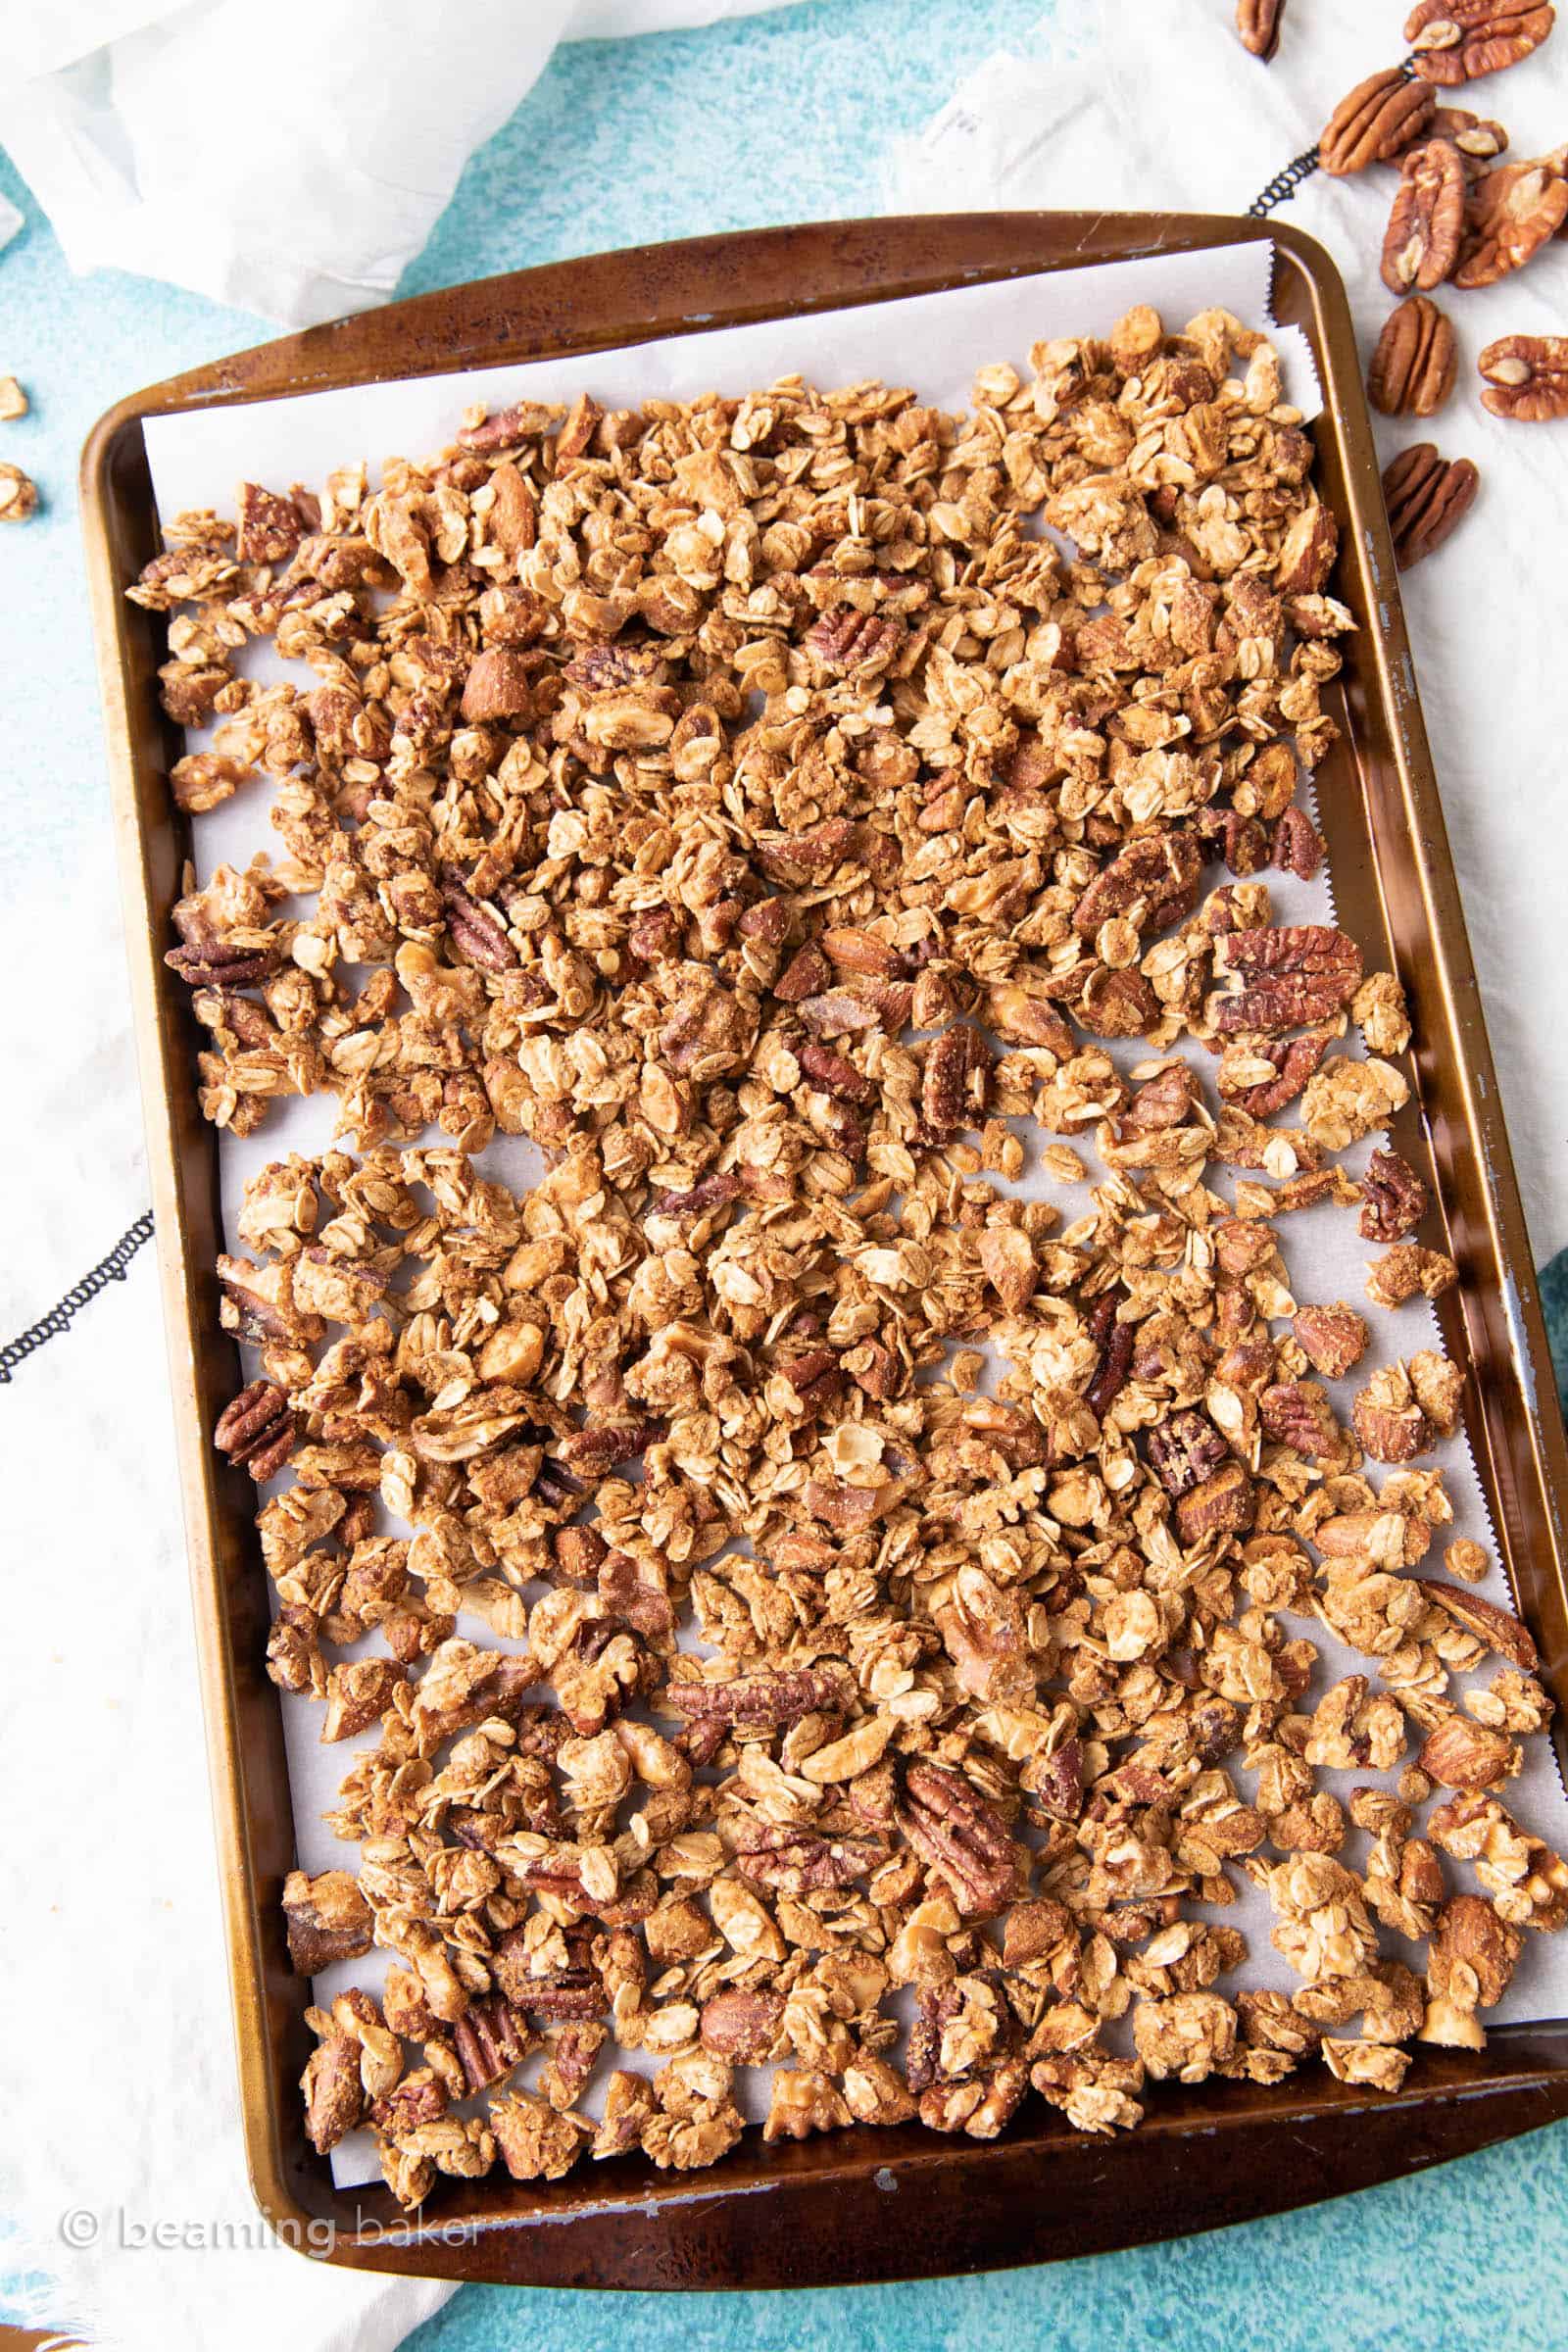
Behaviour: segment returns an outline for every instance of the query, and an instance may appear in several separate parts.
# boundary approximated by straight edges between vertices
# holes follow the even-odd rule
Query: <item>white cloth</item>
[[[1568,901],[1568,784],[1561,746],[1561,587],[1568,482],[1568,425],[1508,423],[1481,408],[1475,357],[1499,334],[1560,332],[1567,258],[1559,243],[1491,290],[1437,292],[1459,339],[1459,381],[1446,407],[1433,419],[1375,419],[1381,458],[1425,438],[1479,465],[1483,490],[1456,537],[1400,584],[1507,1121],[1538,1263],[1568,1243],[1568,1056],[1560,927]],[[1287,10],[1279,54],[1267,68],[1241,48],[1229,0],[1090,0],[1040,28],[1034,55],[987,60],[922,134],[894,153],[885,184],[889,211],[1066,208],[1243,212],[1281,168],[1312,145],[1333,106],[1359,78],[1399,59],[1398,9],[1369,9],[1363,0],[1299,0]],[[1377,272],[1395,174],[1378,166],[1347,180],[1316,173],[1279,214],[1323,241],[1344,274],[1365,353],[1394,303]],[[1555,47],[1449,98],[1508,124],[1514,158],[1541,155],[1561,142],[1562,32]]]
[[[419,0],[58,0],[14,12],[0,68],[0,138],[32,187],[76,270],[110,265],[169,280],[296,327],[365,309],[388,297],[449,200],[468,157],[510,118],[560,41],[699,25],[779,5],[781,0],[465,0],[461,8]]]

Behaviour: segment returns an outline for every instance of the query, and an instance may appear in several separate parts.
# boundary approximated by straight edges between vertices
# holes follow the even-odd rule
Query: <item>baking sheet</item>
[[[949,409],[964,409],[976,368],[1005,358],[1024,369],[1031,342],[1057,334],[1104,332],[1135,303],[1152,302],[1172,326],[1215,305],[1250,323],[1266,320],[1274,248],[1261,243],[1088,268],[545,362],[341,390],[147,420],[146,440],[160,515],[204,506],[231,514],[232,486],[243,477],[277,487],[320,482],[329,468],[365,457],[374,482],[383,458],[432,453],[454,437],[464,406],[529,398],[565,403],[585,388],[609,408],[718,390],[737,394],[793,372],[828,386],[879,375]],[[1362,1291],[1367,1249],[1349,1212],[1325,1204],[1281,1218],[1277,1231],[1297,1301],[1349,1300],[1367,1316],[1373,1336],[1359,1381],[1377,1364],[1442,1345],[1432,1305],[1420,1298],[1396,1311],[1371,1307]],[[294,1697],[282,1707],[300,1864],[314,1873],[354,1859],[322,1823],[358,1744],[318,1745],[319,1704]],[[332,1142],[332,1098],[280,1102],[253,1138],[220,1138],[223,1221],[231,1249],[245,1181],[265,1164],[289,1152],[319,1153]],[[274,843],[261,787],[193,821],[194,854],[202,881],[222,860],[241,865]],[[1495,2021],[1540,2021],[1568,2014],[1568,1937],[1532,1936]],[[1526,1770],[1501,1793],[1519,1820],[1561,1851],[1568,1843],[1568,1802],[1548,1740],[1526,1741]],[[1460,1436],[1422,1458],[1443,1464],[1457,1535],[1482,1541],[1494,1564],[1481,1592],[1511,1607],[1469,1442]],[[1237,1871],[1237,1903],[1206,1915],[1242,1929],[1250,1950],[1235,1982],[1293,1989],[1298,1981],[1268,1940],[1272,1915],[1266,1897]],[[1328,877],[1308,883],[1270,870],[1266,879],[1278,922],[1333,921]],[[1309,416],[1322,405],[1306,339],[1292,327],[1274,330],[1290,397]],[[500,1137],[477,1160],[482,1172],[523,1192],[543,1173],[539,1152],[525,1140]],[[1032,1168],[1007,1192],[1054,1200],[1067,1222],[1088,1204],[1088,1185],[1104,1175],[1088,1137],[1071,1139],[1090,1169],[1084,1185],[1056,1187]],[[1310,1619],[1291,1623],[1319,1646],[1319,1665],[1306,1708],[1341,1675],[1374,1669]],[[368,2135],[355,2134],[332,2153],[334,2180],[347,2187],[378,2177]],[[314,1987],[321,2004],[355,1982],[375,1985],[387,1959],[380,1953],[325,1971]],[[241,658],[252,675],[309,677],[263,644]],[[742,2074],[749,2113],[765,2110],[765,2073]],[[511,1649],[480,1619],[459,1618],[459,1631],[481,1643]],[[1364,1774],[1323,1772],[1318,1783],[1345,1797]],[[1344,1421],[1358,1379],[1328,1386]],[[1368,1139],[1344,1157],[1358,1174],[1380,1138]],[[1109,1049],[1129,1068],[1148,1049],[1131,1040]],[[1352,1830],[1342,1858],[1359,1866],[1367,1840]],[[1210,1058],[1188,1041],[1187,1052],[1211,1076]],[[1207,1181],[1227,1193],[1231,1180],[1211,1165]],[[1471,1679],[1485,1684],[1497,1669],[1493,1657]],[[1023,1127],[1026,1149],[1052,1140]],[[1442,1573],[1437,1546],[1425,1568]]]

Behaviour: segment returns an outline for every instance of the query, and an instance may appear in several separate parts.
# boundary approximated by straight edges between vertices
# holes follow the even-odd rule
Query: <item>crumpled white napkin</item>
[[[700,25],[782,4],[781,0],[467,0],[460,8],[419,0],[52,0],[51,6],[14,11],[0,67],[0,138],[32,187],[76,270],[109,265],[160,277],[297,327],[367,308],[392,294],[404,267],[421,248],[470,155],[509,119],[560,41]]]
[[[1432,419],[1375,420],[1382,460],[1422,439],[1478,463],[1482,491],[1454,539],[1403,578],[1402,591],[1505,1110],[1538,1262],[1568,1243],[1568,1043],[1561,940],[1568,886],[1568,782],[1561,743],[1561,604],[1568,423],[1510,423],[1482,409],[1476,355],[1505,333],[1561,332],[1568,296],[1568,245],[1558,239],[1522,271],[1484,291],[1437,290],[1459,339],[1459,379],[1447,405]],[[1037,30],[1029,57],[996,56],[981,65],[922,135],[895,150],[885,180],[889,211],[1058,208],[1243,212],[1281,169],[1314,143],[1331,109],[1357,80],[1403,56],[1401,0],[1290,0],[1277,58],[1266,67],[1241,48],[1229,0],[1083,0]],[[1377,273],[1395,176],[1388,166],[1346,179],[1316,173],[1278,214],[1322,240],[1345,275],[1365,354],[1394,303]],[[1516,159],[1544,154],[1562,141],[1563,33],[1525,64],[1442,97],[1507,125]]]

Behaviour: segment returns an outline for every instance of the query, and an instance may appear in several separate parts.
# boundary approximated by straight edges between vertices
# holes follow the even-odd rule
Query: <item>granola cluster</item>
[[[1272,921],[1267,870],[1310,877],[1323,850],[1296,789],[1335,738],[1321,699],[1350,616],[1328,590],[1337,535],[1268,341],[1215,311],[1174,332],[1137,309],[1104,340],[1057,340],[981,373],[967,416],[877,383],[822,394],[795,377],[742,399],[474,413],[439,461],[334,473],[319,497],[243,486],[237,527],[187,514],[132,594],[171,619],[167,708],[214,736],[173,770],[180,805],[202,811],[265,773],[285,856],[186,887],[170,962],[193,990],[207,1115],[246,1134],[280,1095],[330,1092],[347,1149],[277,1160],[251,1183],[221,1278],[225,1324],[260,1359],[216,1438],[260,1483],[274,1681],[324,1703],[323,1740],[359,1741],[331,1820],[360,1868],[290,1876],[283,1902],[298,1969],[391,1950],[387,1986],[315,2010],[307,2125],[319,2150],[368,2122],[394,2192],[413,2205],[445,2174],[556,2179],[586,2152],[706,2166],[741,2135],[740,2069],[772,2066],[767,2138],[904,2120],[987,2137],[1035,2090],[1087,2132],[1135,2125],[1151,2082],[1279,2078],[1314,2052],[1347,2081],[1396,2086],[1412,2036],[1476,2047],[1529,1931],[1568,1917],[1568,1868],[1510,1817],[1499,1793],[1549,1711],[1526,1629],[1477,1592],[1479,1546],[1450,1545],[1450,1579],[1416,1575],[1452,1514],[1428,1451],[1458,1415],[1458,1374],[1430,1349],[1369,1374],[1343,1420],[1323,1383],[1356,1373],[1368,1325],[1349,1302],[1295,1299],[1271,1219],[1327,1199],[1359,1213],[1379,1304],[1444,1289],[1453,1265],[1415,1240],[1426,1190],[1392,1151],[1355,1178],[1335,1157],[1405,1102],[1403,996],[1339,929]],[[1246,1941],[1197,1909],[1234,1903],[1238,1871],[1266,1888],[1298,1990],[1224,1992]],[[474,1163],[497,1131],[541,1148],[543,1178],[519,1196]],[[264,635],[317,683],[257,684],[235,658]],[[1313,1698],[1319,1622],[1369,1664]],[[1379,1929],[1429,1943],[1425,1979],[1382,1948]],[[1454,1685],[1492,1651],[1503,1662],[1484,1691]],[[1377,1776],[1341,1802],[1319,1770]],[[1451,1889],[1441,1855],[1472,1865],[1480,1892]],[[1018,1197],[1024,1172],[1075,1202]]]

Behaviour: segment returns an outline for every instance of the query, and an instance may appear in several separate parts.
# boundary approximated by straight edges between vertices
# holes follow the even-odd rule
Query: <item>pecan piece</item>
[[[192,988],[213,987],[223,990],[234,990],[256,985],[277,973],[282,959],[277,947],[247,948],[225,945],[211,934],[188,936],[183,947],[166,953],[164,962]]]
[[[1385,322],[1368,369],[1368,394],[1373,406],[1386,416],[1414,415],[1424,416],[1434,414],[1447,399],[1456,377],[1457,348],[1451,323],[1441,310],[1422,294],[1401,302]]]
[[[1083,894],[1073,913],[1073,925],[1081,936],[1092,937],[1107,919],[1134,915],[1140,930],[1165,930],[1192,910],[1203,860],[1196,836],[1183,830],[1152,834],[1129,843],[1096,877]]]
[[[1430,88],[1395,68],[1377,72],[1356,85],[1336,107],[1320,138],[1320,158],[1323,169],[1336,177],[1350,174],[1398,154],[1420,136],[1433,116],[1436,102]]]
[[[439,869],[440,896],[453,948],[469,963],[494,973],[514,970],[519,959],[502,921],[494,911],[471,896],[459,869],[449,864]]]
[[[849,1886],[871,1871],[887,1857],[887,1845],[866,1838],[835,1838],[831,1839],[812,1832],[793,1832],[783,1829],[760,1829],[754,1841],[736,1851],[735,1866],[742,1877],[791,1896]]]
[[[285,1878],[282,1900],[291,1967],[301,1976],[315,1976],[334,1962],[359,1957],[372,1948],[373,1915],[356,1880],[346,1871],[328,1871],[313,1878],[296,1868]]]
[[[917,1852],[949,1885],[961,1915],[971,1917],[1000,1910],[1013,1886],[1019,1854],[1003,1821],[961,1773],[949,1767],[921,1762],[909,1765],[905,1776],[905,1802],[896,1809],[896,1821]]]
[[[1428,1205],[1429,1194],[1425,1183],[1400,1155],[1381,1147],[1371,1154],[1360,1188],[1364,1204],[1358,1216],[1358,1230],[1363,1239],[1384,1244],[1399,1241],[1420,1223]]]
[[[1526,265],[1561,228],[1568,216],[1568,177],[1564,176],[1562,150],[1548,157],[1495,168],[1473,182],[1467,203],[1464,234],[1452,283],[1463,288],[1485,287]]]
[[[1343,931],[1323,925],[1264,927],[1223,934],[1217,942],[1217,961],[1222,971],[1240,977],[1244,984],[1239,993],[1215,995],[1208,1002],[1214,1026],[1225,1035],[1253,1029],[1272,1032],[1327,1020],[1348,1003],[1360,981],[1363,964],[1358,947]]]
[[[1541,1662],[1536,1643],[1526,1627],[1508,1612],[1463,1586],[1452,1586],[1435,1579],[1418,1579],[1419,1586],[1426,1598],[1524,1673],[1535,1674]]]
[[[1325,846],[1318,830],[1305,810],[1292,806],[1275,823],[1270,846],[1271,861],[1283,871],[1291,872],[1303,880],[1311,880],[1320,868],[1325,853]]]
[[[1085,1394],[1088,1405],[1101,1421],[1126,1384],[1131,1372],[1136,1337],[1135,1325],[1117,1321],[1117,1299],[1111,1295],[1098,1301],[1089,1327],[1101,1349],[1098,1366]]]
[[[1540,421],[1568,416],[1568,335],[1511,335],[1490,343],[1479,356],[1478,367],[1489,387],[1482,394],[1483,405],[1494,414],[1519,421]]]
[[[1321,1064],[1331,1038],[1326,1031],[1287,1040],[1260,1041],[1249,1047],[1228,1049],[1218,1076],[1219,1093],[1254,1121],[1263,1122],[1298,1097]],[[1251,1064],[1266,1064],[1277,1073],[1272,1079],[1253,1075]]]
[[[660,1442],[667,1435],[664,1422],[651,1419],[622,1424],[603,1424],[574,1431],[561,1441],[558,1449],[560,1461],[574,1483],[579,1478],[594,1480],[607,1476],[612,1470],[642,1455],[650,1445]]]
[[[806,643],[825,669],[864,671],[886,668],[896,655],[906,633],[903,623],[891,617],[863,612],[849,604],[829,609],[808,633]]]
[[[976,1102],[975,1075],[983,1081],[988,1058],[982,1042],[969,1024],[959,1022],[943,1031],[928,1048],[922,1082],[922,1114],[927,1128],[937,1135],[948,1135],[966,1125],[983,1105]]]
[[[787,1726],[813,1712],[844,1713],[854,1704],[855,1685],[846,1667],[831,1665],[748,1675],[725,1682],[686,1682],[669,1684],[664,1695],[675,1709],[694,1721],[710,1721],[752,1728]]]
[[[526,2024],[504,1994],[498,1992],[471,1999],[452,2029],[453,2039],[470,2093],[489,2088],[509,2076],[535,2044]]]
[[[1381,267],[1382,281],[1396,294],[1407,293],[1412,287],[1427,292],[1447,277],[1457,261],[1465,214],[1466,176],[1458,151],[1443,139],[1433,139],[1409,151],[1404,157],[1384,240]]]
[[[878,1087],[849,1059],[820,1045],[809,1044],[800,1047],[797,1056],[803,1071],[817,1087],[841,1100],[863,1103],[874,1102],[878,1096]]]
[[[1369,1333],[1365,1320],[1350,1306],[1339,1302],[1329,1305],[1301,1307],[1294,1318],[1293,1328],[1297,1341],[1314,1367],[1330,1379],[1343,1377],[1357,1363],[1368,1346]]]
[[[238,486],[235,557],[239,563],[273,564],[290,557],[304,536],[307,521],[294,501],[266,491],[261,485],[246,481]]]
[[[1203,1414],[1190,1409],[1179,1411],[1146,1434],[1150,1460],[1168,1496],[1176,1502],[1204,1482],[1229,1458],[1229,1447]]]
[[[297,1435],[297,1420],[281,1388],[263,1378],[244,1388],[224,1410],[214,1429],[214,1443],[236,1466],[245,1465],[255,1483],[262,1484],[278,1474],[292,1452]]]
[[[1383,471],[1383,486],[1397,565],[1405,570],[1436,550],[1451,535],[1474,500],[1479,484],[1479,472],[1471,460],[1444,461],[1433,443],[1419,443],[1399,453]]]
[[[1249,52],[1266,63],[1271,61],[1278,49],[1286,0],[1236,0],[1236,26],[1242,42]]]
[[[1555,9],[1542,0],[1418,0],[1404,24],[1404,37],[1414,50],[1413,67],[1423,81],[1448,87],[1493,74],[1525,59],[1549,36],[1554,21]]]

